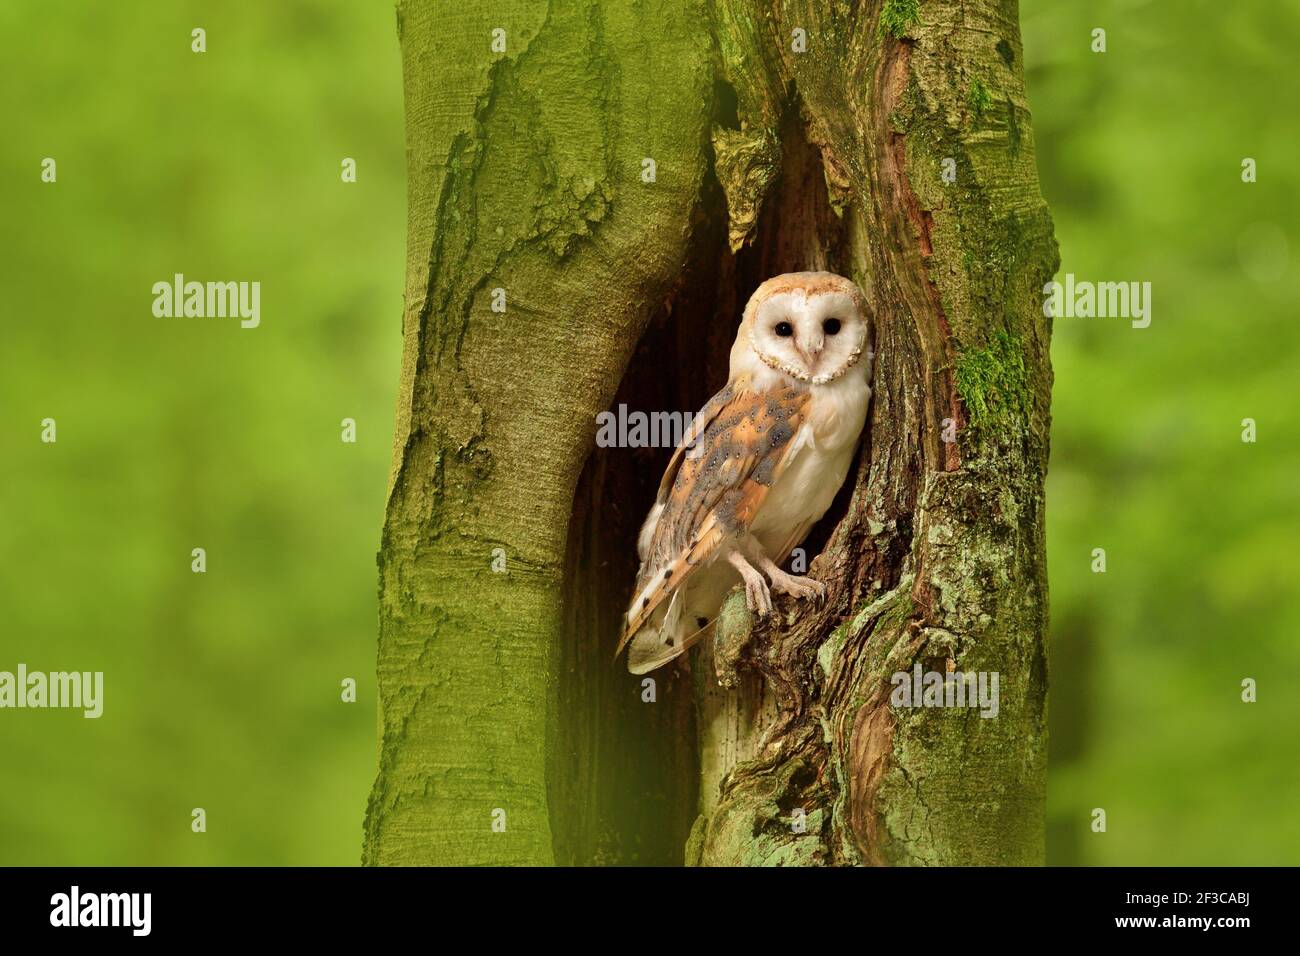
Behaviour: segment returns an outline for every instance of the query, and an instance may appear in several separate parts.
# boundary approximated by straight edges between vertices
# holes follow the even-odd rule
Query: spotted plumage
[[[870,327],[863,296],[851,281],[829,273],[793,273],[766,281],[751,297],[731,352],[730,381],[695,417],[668,466],[638,542],[641,565],[618,651],[630,644],[628,667],[640,674],[672,661],[707,632],[728,589],[743,582],[750,609],[765,615],[771,608],[770,588],[805,598],[825,593],[821,582],[785,573],[779,566],[826,510],[845,477],[865,421],[870,394]]]

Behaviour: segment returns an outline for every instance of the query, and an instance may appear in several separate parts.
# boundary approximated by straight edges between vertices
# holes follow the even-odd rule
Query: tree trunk
[[[1043,857],[1047,614],[1042,501],[1051,380],[1041,290],[1057,267],[1050,220],[1037,188],[1014,2],[833,1],[497,2],[490,11],[409,0],[398,7],[406,96],[410,205],[403,365],[390,493],[379,559],[381,752],[366,822],[366,863],[666,863],[742,864],[1040,863]],[[610,659],[635,571],[634,541],[670,449],[594,448],[596,413],[612,407],[693,412],[726,380],[726,355],[747,296],[769,275],[814,267],[840,272],[862,285],[875,317],[875,396],[857,470],[805,547],[831,594],[823,607],[783,601],[773,622],[755,623],[733,594],[712,646],[644,682]],[[920,663],[924,670],[997,671],[1002,700],[995,720],[970,710],[891,707],[890,676]]]

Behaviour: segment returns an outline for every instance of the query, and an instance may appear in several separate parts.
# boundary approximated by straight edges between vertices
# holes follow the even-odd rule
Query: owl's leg
[[[763,617],[770,613],[772,606],[769,588],[763,577],[748,561],[740,549],[733,547],[727,555],[727,559],[737,570],[744,581],[747,605],[750,610]]]
[[[757,557],[760,566],[770,579],[774,590],[799,598],[811,598],[824,599],[828,590],[827,584],[810,577],[792,575],[785,572],[764,554],[760,552]]]

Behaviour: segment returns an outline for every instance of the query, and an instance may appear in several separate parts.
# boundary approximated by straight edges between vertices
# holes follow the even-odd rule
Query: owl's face
[[[825,384],[838,378],[856,364],[867,344],[869,328],[862,294],[850,280],[830,273],[795,273],[775,277],[762,284],[750,300],[740,336],[745,337],[744,325],[748,325],[749,344],[753,353],[767,366],[814,385]]]

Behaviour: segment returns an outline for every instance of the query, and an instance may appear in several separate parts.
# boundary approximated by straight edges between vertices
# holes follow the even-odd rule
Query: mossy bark
[[[518,3],[482,9],[407,2],[398,7],[407,99],[410,193],[404,359],[392,483],[380,555],[381,760],[366,822],[367,863],[636,862],[679,860],[704,864],[1039,863],[1043,853],[1046,592],[1042,494],[1048,447],[1050,372],[1040,289],[1057,267],[1050,221],[1037,186],[1014,2],[788,2]],[[693,411],[725,377],[725,354],[745,298],[762,277],[799,268],[832,268],[860,282],[876,314],[876,394],[857,470],[810,545],[832,594],[822,608],[782,603],[776,620],[759,624],[733,603],[712,647],[646,688],[609,664],[620,609],[632,581],[632,542],[663,457],[594,447],[594,415],[618,400]],[[1001,713],[890,708],[888,676],[919,661],[927,669],[999,672]],[[505,30],[506,52],[492,54],[493,29]],[[493,289],[505,289],[506,312],[492,312]]]
[[[560,664],[566,541],[575,486],[593,442],[595,413],[608,406],[651,313],[670,295],[686,256],[690,219],[705,175],[711,53],[701,5],[681,2],[629,4],[507,2],[450,4],[411,1],[397,7],[406,99],[409,200],[404,362],[399,396],[392,482],[379,555],[381,750],[366,821],[364,860],[369,863],[549,863],[555,859],[546,771],[553,755],[548,718]],[[656,182],[642,181],[644,158],[656,161]]]

